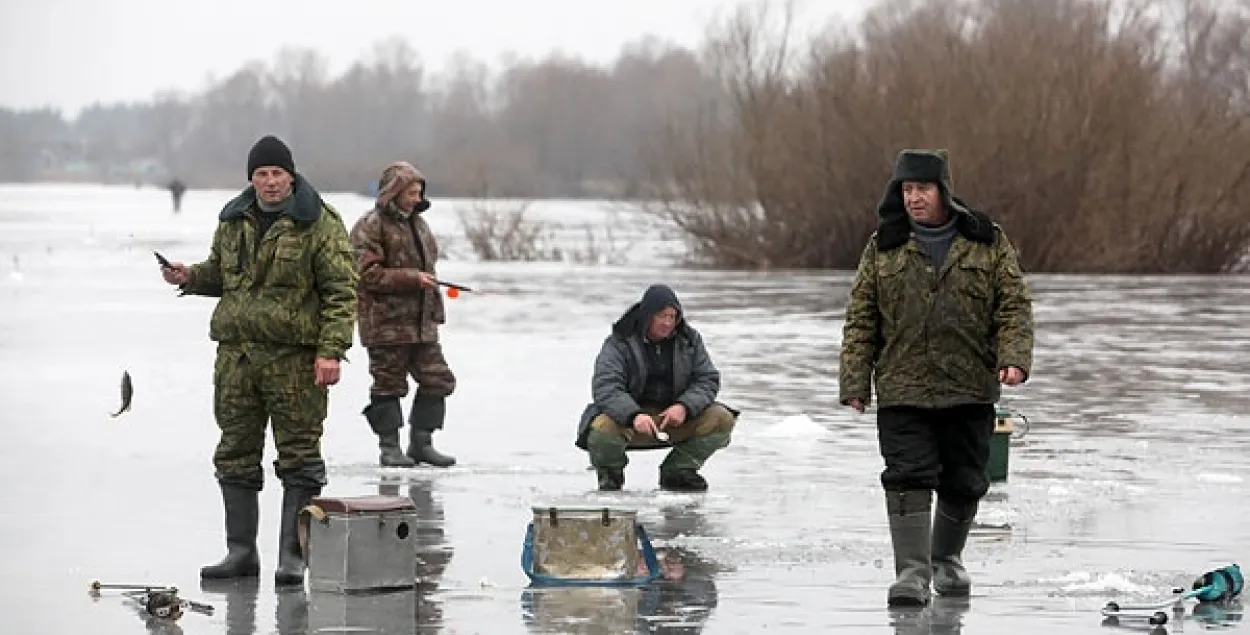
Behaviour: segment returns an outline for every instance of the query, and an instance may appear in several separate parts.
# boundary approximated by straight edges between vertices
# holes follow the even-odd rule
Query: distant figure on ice
[[[359,330],[362,344],[367,348],[371,378],[370,403],[362,412],[379,439],[380,461],[382,466],[409,467],[422,463],[438,467],[454,466],[456,459],[433,448],[432,435],[445,426],[446,400],[456,389],[456,378],[444,357],[438,334],[439,325],[445,322],[444,303],[434,276],[439,253],[433,232],[421,215],[431,206],[425,196],[426,180],[414,166],[403,161],[390,164],[382,173],[374,208],[359,218],[351,232],[360,278],[358,289]],[[408,419],[409,441],[406,454],[400,449],[399,432],[403,424],[401,398],[407,395],[409,374],[417,385]]]
[[[175,213],[180,213],[182,199],[187,189],[185,183],[176,177],[168,184],[167,188],[170,192],[173,200],[173,208]]]
[[[863,413],[876,380],[878,437],[885,468],[882,474],[897,579],[888,590],[890,606],[927,605],[931,584],[940,595],[968,596],[971,583],[961,555],[980,500],[988,492],[987,461],[1001,383],[1012,387],[1027,381],[1032,361],[1033,323],[1030,293],[1011,243],[998,225],[954,196],[946,151],[905,150],[900,153],[878,210],[878,229],[863,251],[846,310],[840,365],[840,402]],[[937,491],[937,514],[931,518],[933,490]]]
[[[162,270],[165,281],[180,287],[184,295],[218,297],[208,331],[217,344],[214,376],[214,414],[221,433],[212,459],[224,504],[227,554],[220,562],[201,568],[201,579],[256,577],[260,569],[256,541],[259,520],[258,495],[264,480],[263,457],[267,425],[271,425],[277,456],[275,471],[283,486],[276,585],[303,585],[305,568],[297,527],[298,512],[327,484],[326,465],[320,449],[330,387],[340,380],[340,362],[352,344],[356,314],[356,272],[348,233],[340,216],[296,170],[290,149],[276,137],[266,136],[257,141],[247,156],[247,172],[252,184],[222,208],[207,260],[189,267],[177,262]]]
[[[690,492],[706,491],[709,483],[697,472],[716,451],[729,445],[738,413],[717,402],[721,376],[713,363],[698,331],[688,324],[675,292],[664,284],[654,284],[613,324],[611,334],[606,337],[595,361],[591,385],[593,400],[584,410],[578,429],[576,446],[587,451],[597,472],[599,489],[608,492],[622,489],[625,469],[628,463],[627,449],[672,448],[660,466],[659,484],[662,489]]]

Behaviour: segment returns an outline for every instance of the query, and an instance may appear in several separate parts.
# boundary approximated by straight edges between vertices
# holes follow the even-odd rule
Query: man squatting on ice
[[[840,363],[840,402],[862,412],[870,401],[873,379],[876,386],[879,447],[886,466],[882,474],[896,575],[887,595],[890,606],[924,605],[929,602],[930,582],[940,595],[968,596],[972,582],[960,558],[980,500],[988,490],[987,463],[1000,385],[1018,386],[1028,378],[1032,361],[1033,323],[1031,296],[1012,246],[1001,227],[954,196],[946,151],[903,150],[897,158],[891,180],[878,207],[879,227],[862,253],[846,313]],[[937,490],[936,514],[931,517],[932,493]]]
[[[438,338],[438,327],[445,322],[444,303],[434,276],[439,251],[433,233],[421,214],[431,206],[425,195],[426,179],[408,162],[395,162],[383,169],[374,208],[363,215],[352,228],[351,237],[360,274],[358,311],[361,342],[367,349],[372,380],[369,405],[362,411],[379,440],[381,466],[407,467],[423,462],[440,468],[455,465],[455,458],[437,452],[432,445],[432,434],[444,426],[446,399],[456,388],[456,378],[445,359]],[[408,393],[408,375],[412,376],[417,385],[408,420],[411,431],[406,455],[399,447],[399,431],[404,423],[400,400]]]
[[[729,444],[738,413],[715,401],[720,388],[720,375],[705,347],[700,334],[687,322],[678,298],[668,285],[650,285],[639,302],[630,307],[613,325],[595,361],[592,382],[593,402],[586,407],[579,423],[576,446],[587,451],[597,472],[599,490],[620,491],[624,482],[624,470],[628,463],[627,449],[655,449],[673,446],[659,467],[660,488],[677,491],[706,491],[708,484],[698,471],[713,453]],[[662,431],[670,436],[667,444],[657,434]]]
[[[356,305],[356,270],[348,235],[341,217],[296,170],[291,152],[280,139],[265,135],[249,152],[246,169],[252,184],[222,208],[207,260],[189,267],[177,262],[162,271],[165,280],[180,287],[183,295],[219,297],[210,322],[210,338],[218,343],[214,374],[214,414],[221,433],[213,460],[224,503],[227,554],[219,563],[201,568],[201,578],[210,579],[258,576],[258,493],[263,487],[262,461],[266,425],[271,421],[277,456],[274,469],[283,486],[276,585],[303,585],[305,567],[297,532],[297,512],[328,483],[320,446],[330,386],[340,381],[340,361],[352,344]]]

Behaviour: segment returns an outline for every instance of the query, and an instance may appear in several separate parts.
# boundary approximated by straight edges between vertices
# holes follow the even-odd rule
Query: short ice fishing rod
[[[436,279],[435,283],[440,286],[446,287],[447,291],[446,291],[448,298],[457,298],[461,292],[473,292],[472,288],[454,283]]]

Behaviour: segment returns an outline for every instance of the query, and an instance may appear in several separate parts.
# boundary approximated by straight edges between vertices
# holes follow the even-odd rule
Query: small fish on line
[[[112,418],[116,418],[122,414],[130,410],[133,393],[133,386],[131,377],[127,371],[123,371],[121,382],[121,407],[119,411],[110,415]]]

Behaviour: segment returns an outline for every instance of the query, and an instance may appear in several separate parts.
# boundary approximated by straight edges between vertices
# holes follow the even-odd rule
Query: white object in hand
[[[669,436],[667,432],[661,431],[657,431],[656,436],[657,439],[663,442],[669,442]]]

